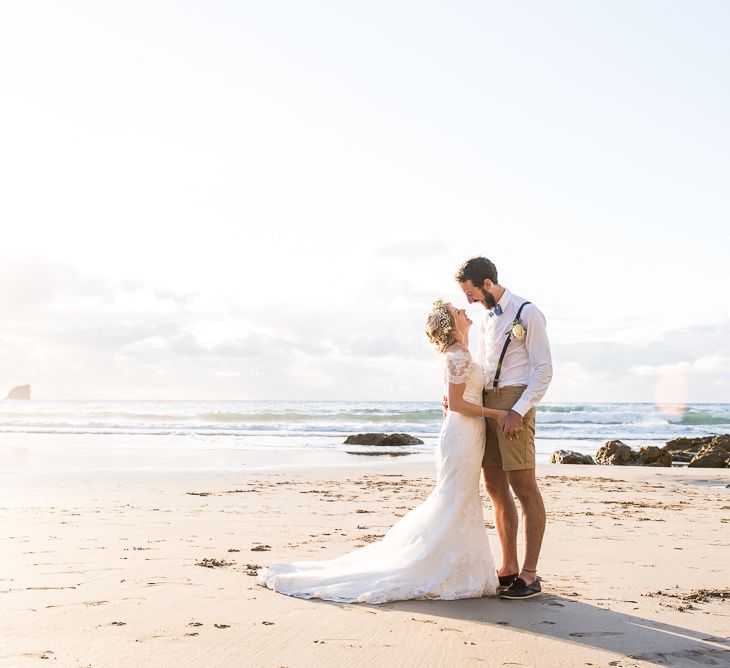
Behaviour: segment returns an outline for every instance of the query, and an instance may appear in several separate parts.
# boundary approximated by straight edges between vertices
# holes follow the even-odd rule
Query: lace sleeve
[[[462,384],[466,382],[468,376],[471,359],[469,352],[465,350],[454,350],[456,351],[446,353],[446,378],[448,383],[457,384]]]

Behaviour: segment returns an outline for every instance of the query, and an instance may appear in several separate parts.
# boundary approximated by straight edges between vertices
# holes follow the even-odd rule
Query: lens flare
[[[658,378],[655,389],[655,399],[657,407],[664,413],[668,415],[678,415],[684,412],[685,405],[688,401],[688,383],[685,375],[679,372],[669,372]]]

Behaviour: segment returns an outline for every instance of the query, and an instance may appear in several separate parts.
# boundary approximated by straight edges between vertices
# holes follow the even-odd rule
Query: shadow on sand
[[[446,601],[408,601],[386,604],[379,608],[405,611],[416,614],[497,625],[522,632],[589,646],[621,654],[625,657],[661,665],[686,666],[730,666],[730,640],[632,615],[613,611],[561,596],[545,594],[531,601],[506,601],[495,598],[473,599],[454,602]]]
[[[403,601],[367,607],[377,610],[396,610],[414,614],[493,625],[502,629],[511,628],[518,632],[574,643],[616,653],[627,659],[669,666],[730,666],[730,640],[700,632],[598,607],[569,598],[545,593],[541,597],[528,601],[506,601],[495,598],[488,598],[453,601]],[[316,601],[320,604],[344,606],[351,605]]]

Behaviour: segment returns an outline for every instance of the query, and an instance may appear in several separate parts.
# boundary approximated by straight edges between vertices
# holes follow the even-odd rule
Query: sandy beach
[[[3,475],[0,497],[0,550],[3,566],[0,581],[0,666],[32,666],[44,660],[60,666],[571,666],[730,665],[730,594],[727,565],[730,531],[730,475],[727,471],[543,465],[537,470],[548,510],[548,527],[540,565],[545,595],[530,601],[503,601],[493,598],[452,602],[408,601],[375,606],[300,600],[279,595],[256,584],[256,568],[274,562],[339,555],[382,536],[390,525],[431,491],[434,473],[432,465],[390,460],[353,468],[266,473],[85,473],[48,476],[25,474]],[[485,519],[494,552],[499,551],[486,498]]]

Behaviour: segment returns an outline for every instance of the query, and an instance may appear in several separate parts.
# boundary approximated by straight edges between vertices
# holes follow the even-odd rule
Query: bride
[[[445,384],[447,388],[449,409],[444,420],[436,449],[436,486],[427,499],[400,519],[381,540],[334,559],[323,561],[301,561],[288,564],[276,564],[260,570],[258,582],[280,593],[303,598],[316,598],[341,602],[383,603],[396,600],[419,599],[458,599],[497,594],[498,580],[485,528],[479,490],[481,464],[485,440],[485,417],[503,421],[508,412],[482,407],[483,371],[468,353],[468,334],[472,322],[463,310],[438,299],[426,319],[426,335],[443,356]]]

